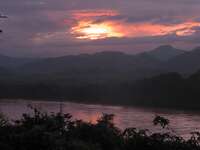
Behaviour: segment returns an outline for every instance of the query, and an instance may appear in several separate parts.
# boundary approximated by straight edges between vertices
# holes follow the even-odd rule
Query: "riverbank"
[[[129,107],[133,107],[149,109],[155,109],[155,108],[159,110],[160,109],[165,110],[180,111],[195,112],[199,112],[199,108],[200,106],[192,107],[184,107],[170,106],[166,106],[150,105],[130,103],[123,103],[115,102],[107,100],[100,100],[102,101],[96,100],[81,100],[73,99],[55,98],[0,98],[0,101],[34,101],[38,102],[42,101],[51,102],[57,102],[61,103],[64,102],[68,102],[80,104],[94,105],[111,106]]]
[[[41,150],[45,149],[52,150],[69,150],[67,149],[74,150],[130,150],[134,149],[139,150],[146,150],[144,149],[153,150],[175,150],[179,149],[184,150],[200,150],[199,141],[199,134],[194,132],[190,139],[184,139],[180,136],[174,134],[172,130],[168,129],[169,121],[162,117],[158,116],[154,118],[152,123],[156,126],[160,126],[160,128],[166,128],[170,132],[155,131],[157,132],[150,132],[147,130],[142,130],[138,128],[127,128],[122,130],[115,126],[114,119],[113,115],[104,115],[99,118],[96,123],[86,122],[82,120],[77,120],[73,121],[70,114],[63,115],[59,113],[51,113],[51,115],[46,114],[34,109],[34,115],[25,114],[18,120],[11,124],[0,115],[0,149],[7,150]]]
[[[176,131],[176,132],[185,137],[190,136],[190,132],[196,130],[200,131],[200,112],[168,109],[156,108],[137,107],[129,106],[103,105],[93,104],[88,104],[68,102],[62,102],[62,104],[60,102],[50,101],[42,101],[20,100],[5,100],[0,102],[0,112],[3,112],[9,119],[14,120],[18,119],[25,113],[32,113],[29,107],[30,105],[44,112],[48,112],[50,115],[53,111],[55,113],[60,112],[60,107],[62,106],[62,112],[64,113],[68,113],[72,114],[76,118],[86,121],[91,122],[95,122],[103,113],[110,114],[114,114],[116,117],[114,121],[117,127],[124,129],[128,127],[136,127],[142,129],[150,129],[155,132],[156,130],[152,124],[152,120],[156,115],[160,115],[165,117],[171,120],[171,125]]]

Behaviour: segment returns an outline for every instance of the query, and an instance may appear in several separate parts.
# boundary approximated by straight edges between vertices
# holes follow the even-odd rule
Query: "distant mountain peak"
[[[125,53],[116,51],[101,51],[103,52],[98,52],[93,55],[125,55]]]
[[[173,49],[177,49],[175,48],[171,45],[162,45],[158,47],[155,49],[160,50],[164,50]]]
[[[6,58],[10,57],[2,54],[1,54],[0,53],[0,57],[8,57]]]
[[[195,48],[194,47],[193,51],[200,51],[200,46]]]
[[[160,46],[157,48],[147,53],[150,55],[162,61],[166,61],[172,58],[184,53],[186,51],[178,49],[173,47],[174,46],[168,45],[164,45]]]
[[[168,61],[166,65],[169,69],[168,70],[170,69],[170,71],[174,71],[182,73],[187,74],[193,73],[200,69],[200,47],[196,47],[198,48],[195,48],[191,51],[187,51],[187,52],[172,59]]]

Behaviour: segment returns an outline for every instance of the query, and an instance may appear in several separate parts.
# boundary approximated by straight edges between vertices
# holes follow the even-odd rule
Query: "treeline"
[[[45,99],[52,100],[59,99],[84,102],[99,103],[122,104],[127,104],[148,106],[184,108],[196,109],[200,108],[200,93],[199,95],[200,87],[200,72],[196,72],[196,73],[188,77],[184,77],[177,73],[169,73],[142,80],[137,81],[125,80],[108,80],[101,82],[97,82],[97,80],[87,79],[89,80],[65,79],[67,78],[60,79],[52,77],[44,79],[28,78],[29,77],[20,78],[16,77],[15,79],[7,78],[0,78],[0,98],[14,98],[37,99]]]
[[[150,105],[151,106],[173,107],[177,108],[178,107],[183,108],[196,109],[200,108],[200,93],[199,95],[200,87],[200,72],[196,72],[196,73],[188,77],[184,77],[177,73],[173,73],[163,74],[149,79],[145,79],[134,84],[134,89],[133,95],[134,99],[138,99],[138,104]]]
[[[130,128],[123,130],[118,129],[113,123],[113,115],[107,115],[105,114],[97,120],[97,123],[93,124],[94,123],[85,122],[81,120],[74,120],[70,114],[54,114],[48,115],[48,114],[39,112],[37,109],[34,109],[34,114],[30,115],[24,113],[22,118],[13,122],[8,122],[2,115],[0,118],[0,149],[5,150],[134,150],[180,150],[200,150],[199,140],[200,136],[198,132],[194,132],[188,140],[186,140],[181,137],[174,134],[169,129],[166,133],[166,129],[169,128],[169,120],[162,117],[158,116],[153,120],[154,125],[160,125],[160,128],[166,128],[162,132],[158,132],[152,133],[147,130],[141,130],[134,128]]]

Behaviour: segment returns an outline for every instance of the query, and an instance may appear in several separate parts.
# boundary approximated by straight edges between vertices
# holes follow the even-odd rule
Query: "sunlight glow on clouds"
[[[117,32],[112,24],[106,23],[95,23],[97,24],[90,22],[92,21],[80,21],[78,25],[74,27],[72,27],[72,29],[71,33],[75,35],[77,39],[87,39],[94,40],[107,38],[112,37],[124,37],[123,33]]]
[[[123,23],[116,26],[125,36],[130,37],[138,37],[155,36],[162,36],[167,35],[174,34],[178,36],[187,36],[192,34],[195,33],[195,29],[193,28],[200,27],[200,22],[186,22],[178,24],[168,25],[156,24],[146,22],[148,23],[135,23],[129,24]]]
[[[186,49],[191,49],[199,45],[200,41],[200,0],[126,0],[34,0],[19,0],[15,1],[11,0],[1,1],[0,9],[2,13],[10,18],[0,22],[0,27],[4,32],[0,37],[0,51],[6,55],[27,56],[37,56],[56,55],[59,53],[60,55],[86,53],[101,51],[113,50],[133,53],[146,50],[152,48],[165,44],[171,44],[171,45]]]
[[[193,34],[196,32],[195,28],[200,27],[200,22],[190,21],[185,20],[187,21],[181,23],[173,24],[166,24],[147,22],[127,22],[123,19],[115,20],[110,20],[107,18],[101,19],[103,15],[104,16],[111,17],[120,15],[119,14],[119,13],[109,10],[108,10],[104,12],[100,10],[92,12],[90,10],[89,12],[85,11],[76,12],[73,16],[77,19],[77,23],[71,27],[71,33],[75,38],[80,39],[87,39],[94,40],[114,37],[119,38],[125,37],[130,38],[143,37],[160,36],[169,35],[173,34],[177,36],[188,36]]]
[[[108,22],[103,21],[99,21],[99,19],[116,16],[120,15],[118,11],[114,10],[80,10],[78,11],[72,11],[72,17],[77,21],[76,25],[71,28],[71,34],[77,38],[78,39],[87,39],[94,40],[107,38],[114,37],[124,37],[123,33],[121,33],[116,30],[115,29],[113,25]]]
[[[178,37],[190,36],[196,33],[196,29],[200,27],[200,22],[196,21],[192,21],[196,18],[191,19],[187,19],[180,22],[168,24],[160,22],[153,22],[152,20],[146,21],[136,21],[130,22],[123,18],[124,15],[119,12],[115,10],[75,10],[69,12],[69,18],[63,21],[63,22],[67,27],[65,31],[43,33],[43,34],[39,33],[32,39],[34,43],[38,44],[42,44],[51,42],[55,43],[55,41],[67,40],[71,39],[72,40],[88,40],[88,41],[113,38],[120,38],[118,39],[127,38],[136,38],[151,37],[155,37],[171,35],[175,35]],[[57,16],[53,18],[58,18]],[[66,12],[61,12],[64,13]]]

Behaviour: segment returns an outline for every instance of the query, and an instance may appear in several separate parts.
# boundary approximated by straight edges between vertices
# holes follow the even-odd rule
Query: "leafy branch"
[[[4,19],[9,18],[7,16],[0,14],[0,19]],[[4,31],[0,29],[0,33],[2,33]]]

